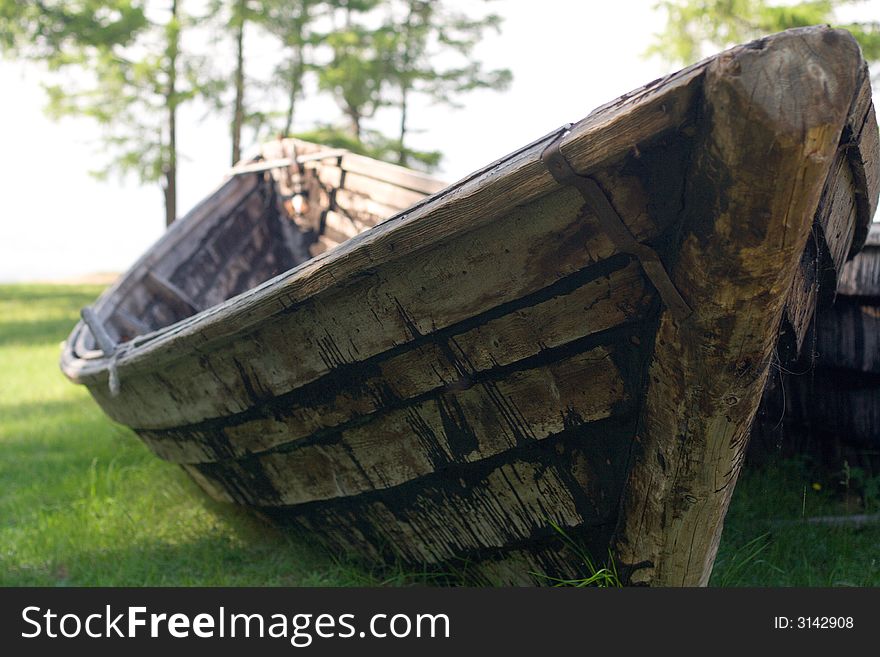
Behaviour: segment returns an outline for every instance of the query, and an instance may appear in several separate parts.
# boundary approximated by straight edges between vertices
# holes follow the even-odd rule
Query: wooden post
[[[702,106],[704,121],[694,149],[684,201],[684,224],[679,252],[670,276],[695,313],[678,323],[667,310],[661,318],[648,375],[647,387],[615,539],[615,559],[632,583],[664,586],[705,585],[709,578],[729,501],[742,463],[751,424],[765,384],[788,289],[802,255],[829,168],[834,159],[848,110],[858,88],[861,63],[859,48],[849,33],[825,28],[785,33],[729,51],[708,65],[705,75]]]

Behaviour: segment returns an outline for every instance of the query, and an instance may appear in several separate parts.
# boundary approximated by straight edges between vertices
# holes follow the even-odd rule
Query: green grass
[[[782,461],[755,468],[746,468],[736,488],[727,518],[710,586],[880,586],[880,523],[860,527],[819,525],[806,522],[805,518],[880,512],[877,497],[863,494],[870,486],[861,487],[858,491],[845,485],[845,478],[836,465],[810,466],[806,459],[795,461]]]
[[[109,421],[83,388],[66,382],[57,365],[61,343],[76,321],[79,308],[94,300],[101,288],[85,286],[0,285],[0,585],[319,585],[334,586],[376,584],[379,577],[337,560],[309,545],[305,538],[275,530],[245,512],[207,500],[180,469],[153,456],[132,432]],[[392,572],[391,583],[410,580]]]
[[[76,320],[79,308],[94,300],[101,288],[82,286],[0,285],[0,585],[255,585],[317,585],[334,586],[417,583],[430,581],[425,576],[396,569],[376,574],[332,556],[309,544],[307,537],[276,530],[243,511],[209,501],[178,468],[153,456],[132,432],[109,421],[82,387],[68,383],[56,367],[61,343]],[[880,526],[858,529],[807,525],[797,520],[804,516],[877,511],[876,497],[844,502],[833,492],[841,475],[817,475],[801,463],[786,463],[745,472],[736,489],[711,584],[728,586],[835,585],[880,585]],[[871,481],[860,481],[863,491],[871,491]],[[817,492],[811,485],[822,478],[823,489]],[[616,583],[600,569],[605,585]]]

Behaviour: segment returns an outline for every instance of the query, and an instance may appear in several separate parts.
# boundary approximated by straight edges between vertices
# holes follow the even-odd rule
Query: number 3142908
[[[797,627],[800,629],[848,629],[853,628],[853,617],[815,616],[817,617],[797,617]]]

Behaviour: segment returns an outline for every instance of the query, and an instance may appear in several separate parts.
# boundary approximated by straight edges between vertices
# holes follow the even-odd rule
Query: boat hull
[[[85,385],[111,418],[133,428],[160,457],[179,463],[214,498],[246,505],[282,524],[296,526],[338,550],[372,561],[398,561],[491,583],[540,584],[581,577],[610,560],[624,584],[705,585],[752,424],[776,349],[797,353],[816,306],[823,302],[815,263],[835,273],[860,245],[877,200],[877,133],[865,65],[850,35],[823,27],[786,33],[730,51],[635,92],[481,170],[341,244],[321,242],[317,256],[246,292],[89,360],[69,345],[88,344],[87,327],[77,327],[61,362],[66,374]],[[335,199],[349,174],[340,160],[338,178],[317,167],[310,199]],[[96,314],[110,318],[117,288],[96,305]],[[548,153],[560,154],[573,174],[561,177]],[[301,222],[326,229],[327,213]],[[253,185],[284,186],[277,173]],[[385,203],[399,198],[380,186]]]

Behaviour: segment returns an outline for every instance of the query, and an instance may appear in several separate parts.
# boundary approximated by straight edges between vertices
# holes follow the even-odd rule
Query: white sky
[[[478,91],[460,98],[466,108],[424,107],[414,117],[414,126],[426,130],[415,136],[412,146],[442,150],[445,156],[439,176],[452,181],[566,123],[579,120],[593,108],[672,70],[666,63],[641,57],[653,34],[662,28],[662,15],[653,10],[654,0],[617,0],[613,2],[580,0],[501,0],[489,6],[505,17],[501,35],[487,37],[476,54],[489,68],[506,67],[513,71],[513,85],[504,93]],[[97,131],[87,119],[50,122],[43,114],[44,99],[38,69],[0,60],[0,142],[3,151],[0,172],[0,281],[35,280],[126,269],[164,230],[164,213],[160,186],[139,187],[135,182],[97,181],[88,174],[103,162],[93,143]],[[181,216],[219,183],[228,166],[229,140],[227,127],[218,119],[201,120],[200,112],[183,112],[178,130],[181,160],[178,182],[178,209]],[[880,2],[874,1],[859,6],[859,16],[880,16]],[[325,115],[333,106],[327,103],[310,108],[314,116]],[[387,132],[394,132],[394,117],[388,116]],[[311,117],[303,115],[301,129]]]

